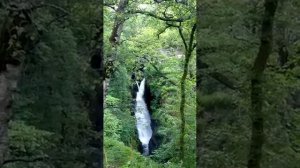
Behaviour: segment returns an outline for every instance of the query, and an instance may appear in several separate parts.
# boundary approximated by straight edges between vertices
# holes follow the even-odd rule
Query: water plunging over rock
[[[149,111],[147,108],[147,106],[143,97],[144,96],[145,88],[145,78],[144,78],[139,86],[137,81],[138,91],[136,97],[135,114],[137,130],[138,130],[138,135],[139,139],[142,144],[143,150],[143,155],[149,155],[149,142],[152,136],[151,121]]]

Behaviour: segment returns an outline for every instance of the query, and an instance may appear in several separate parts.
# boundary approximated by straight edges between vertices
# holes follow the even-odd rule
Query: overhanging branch
[[[127,11],[127,13],[132,14],[140,14],[149,16],[163,21],[178,22],[183,22],[187,20],[191,19],[191,15],[186,17],[179,18],[175,18],[163,17],[151,12],[139,10],[129,10],[131,11]]]
[[[162,77],[172,84],[172,85],[177,86],[177,84],[173,81],[168,78],[165,74],[161,72],[155,64],[148,59],[149,58],[144,57],[148,62],[161,76]]]
[[[163,30],[162,28],[161,32],[160,30],[157,35],[158,39],[160,38],[160,35],[164,33],[167,29],[171,27],[172,26],[168,25],[166,27],[165,26]]]
[[[52,158],[48,156],[37,156],[33,158],[16,158],[5,160],[3,163],[3,165],[17,162],[31,163],[36,162],[43,162],[54,161],[71,162],[75,162],[75,161],[83,163],[87,164],[85,163],[87,162],[83,160],[78,158],[79,159],[73,158],[75,159],[59,158]]]
[[[188,48],[190,51],[191,53],[193,50],[196,46],[195,44],[193,45],[195,30],[196,32],[196,24],[194,24],[192,28],[191,34],[190,35],[189,48]]]
[[[108,3],[104,2],[103,5],[104,6],[108,7],[114,10],[114,11],[118,10],[116,8],[116,4],[112,3]]]
[[[172,84],[172,85],[177,86],[177,85],[174,81],[170,80],[167,76],[158,69],[155,64],[150,62],[150,64],[162,77]]]
[[[53,19],[46,24],[48,28],[48,26],[49,26],[56,21],[67,16],[69,14],[65,13]]]
[[[48,4],[43,4],[39,7],[49,7],[57,10],[67,14],[71,14],[70,13],[61,7],[57,6],[53,4],[50,4],[46,3]]]
[[[218,72],[212,72],[208,73],[208,75],[222,84],[227,87],[233,90],[235,90],[239,88],[236,86],[235,85],[231,80],[222,74]]]
[[[220,83],[227,87],[228,88],[233,90],[237,90],[240,88],[235,84],[236,82],[231,80],[227,77],[221,73],[216,71],[212,71],[214,72],[208,72],[207,75],[216,80]],[[203,62],[201,66],[201,67],[205,68],[209,68],[209,65],[208,64]]]
[[[5,160],[3,163],[3,165],[16,162],[25,162],[27,163],[36,162],[48,160],[51,159],[47,156],[39,156],[41,157],[31,158],[20,158]]]

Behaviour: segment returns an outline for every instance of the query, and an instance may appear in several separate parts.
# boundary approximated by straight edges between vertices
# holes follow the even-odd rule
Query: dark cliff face
[[[143,96],[145,101],[150,114],[152,114],[151,105],[151,103],[154,98],[152,94],[151,93],[150,87],[147,83],[146,81],[144,96]]]

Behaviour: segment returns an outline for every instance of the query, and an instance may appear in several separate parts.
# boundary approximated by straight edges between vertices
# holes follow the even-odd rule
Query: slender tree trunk
[[[185,83],[188,71],[189,62],[190,62],[191,53],[188,50],[185,57],[184,67],[184,71],[183,74],[181,78],[180,85],[181,96],[180,109],[180,117],[181,121],[180,132],[180,158],[183,159],[184,159],[184,148],[185,144],[184,140],[185,130],[185,117],[184,110],[186,101],[185,86],[186,88]]]
[[[186,86],[185,83],[189,70],[189,64],[192,54],[193,51],[195,47],[195,44],[193,44],[194,36],[194,34],[196,30],[196,24],[194,24],[194,26],[192,28],[188,44],[186,44],[185,37],[184,39],[183,34],[181,28],[179,28],[179,33],[183,41],[185,48],[185,53],[184,70],[183,74],[181,78],[180,85],[181,96],[180,109],[180,117],[181,121],[180,132],[180,140],[179,144],[180,150],[180,157],[183,161],[184,160],[185,154],[184,149],[185,151],[185,144],[184,140],[185,130],[185,116],[184,112],[186,100],[186,95],[185,90]]]
[[[272,50],[273,32],[273,25],[274,17],[277,6],[278,0],[265,0],[265,5],[264,3],[265,8],[262,25],[261,32],[261,43],[258,54],[254,62],[253,71],[251,82],[251,100],[252,122],[252,132],[250,145],[250,149],[248,159],[248,163],[247,168],[260,168],[260,164],[262,156],[262,148],[264,141],[264,132],[263,128],[264,120],[262,108],[263,101],[262,84],[263,73],[265,69],[268,58]]]

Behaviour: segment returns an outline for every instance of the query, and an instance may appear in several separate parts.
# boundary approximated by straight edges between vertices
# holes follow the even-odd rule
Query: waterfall
[[[143,97],[145,89],[145,77],[140,84],[139,86],[137,81],[138,90],[136,98],[135,113],[136,122],[136,126],[138,131],[138,135],[139,139],[142,144],[143,150],[143,155],[149,155],[149,142],[152,136],[151,121],[150,115],[148,110],[147,107],[147,106]]]

